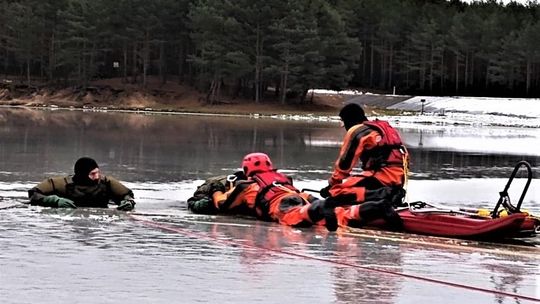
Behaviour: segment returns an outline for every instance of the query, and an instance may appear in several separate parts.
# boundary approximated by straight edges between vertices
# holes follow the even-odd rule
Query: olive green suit
[[[111,177],[102,176],[97,184],[89,185],[79,185],[74,183],[70,175],[65,177],[57,177],[49,178],[43,181],[29,191],[30,203],[34,205],[44,205],[43,200],[46,196],[55,195],[72,200],[77,207],[97,207],[106,208],[111,201],[118,205],[123,200],[133,200],[133,192],[117,180]]]

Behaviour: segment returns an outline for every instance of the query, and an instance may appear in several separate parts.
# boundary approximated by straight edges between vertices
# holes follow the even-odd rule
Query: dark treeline
[[[9,76],[15,75],[28,84],[38,81],[54,85],[87,86],[92,79],[123,77],[125,81],[146,86],[148,75],[159,76],[162,81],[180,81],[207,93],[207,102],[212,103],[226,97],[244,97],[258,102],[266,98],[276,99],[282,102],[309,102],[308,88],[343,89],[353,87],[391,92],[394,86],[399,94],[518,96],[540,97],[540,5],[535,3],[524,5],[514,3],[504,6],[495,1],[467,4],[457,0],[210,0],[1,0],[0,5],[0,73]]]

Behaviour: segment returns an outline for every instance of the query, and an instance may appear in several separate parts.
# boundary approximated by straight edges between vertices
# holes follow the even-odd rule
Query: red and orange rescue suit
[[[402,143],[399,133],[385,121],[379,120],[374,120],[355,125],[347,131],[338,158],[335,163],[333,174],[329,180],[331,187],[329,191],[331,198],[338,200],[343,199],[349,200],[353,206],[334,209],[340,225],[347,225],[350,220],[357,220],[361,218],[359,214],[360,204],[366,201],[366,191],[386,187],[403,187],[408,163],[408,154]],[[363,171],[356,175],[351,175],[352,170],[360,162]]]
[[[247,181],[238,183],[235,187],[224,193],[218,191],[213,194],[213,201],[218,210],[223,212],[239,210],[250,210],[257,218],[268,221],[274,221],[284,225],[297,226],[308,226],[314,224],[323,224],[325,222],[314,216],[310,216],[313,207],[311,203],[319,200],[313,196],[306,193],[301,193],[293,186],[290,178],[283,174],[273,170],[271,171],[256,173],[250,177]]]

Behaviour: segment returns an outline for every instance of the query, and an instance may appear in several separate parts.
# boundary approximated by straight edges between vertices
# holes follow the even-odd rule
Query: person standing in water
[[[108,208],[108,205],[111,201],[117,205],[117,210],[129,211],[134,209],[135,205],[134,196],[132,191],[117,180],[109,176],[105,176],[101,174],[98,164],[94,159],[87,157],[82,157],[75,162],[74,169],[74,175],[70,176],[48,178],[43,181],[28,191],[31,204],[55,208],[68,208],[87,207]]]

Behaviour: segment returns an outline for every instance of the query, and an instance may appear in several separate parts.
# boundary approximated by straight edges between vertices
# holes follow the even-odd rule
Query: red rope
[[[411,279],[458,288],[476,291],[519,299],[540,302],[540,298],[531,297],[514,293],[501,291],[485,288],[478,287],[434,279],[419,276],[387,270],[338,261],[312,256],[270,248],[255,245],[251,245],[239,242],[231,241],[215,238],[203,233],[199,233],[183,228],[163,224],[134,215],[130,215],[130,217],[148,226],[171,232],[202,238],[210,239],[225,244],[245,247],[274,252],[283,255],[293,256],[295,257],[329,263],[336,265],[351,267],[368,271],[381,273],[394,276],[399,276]]]

